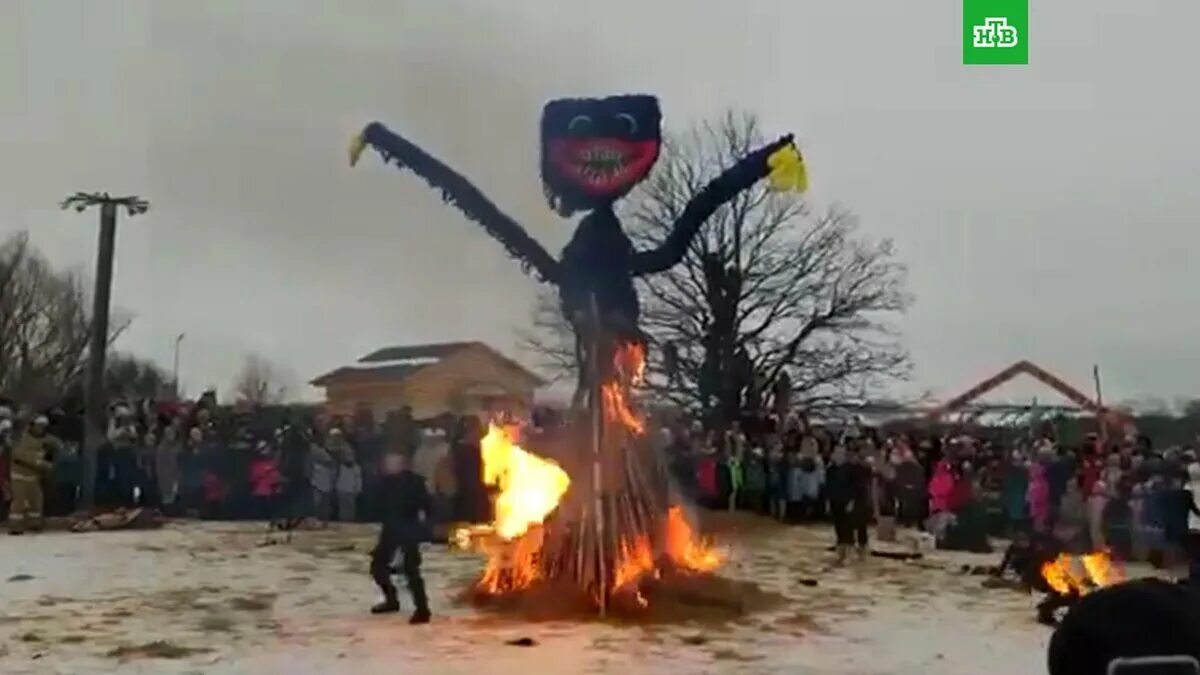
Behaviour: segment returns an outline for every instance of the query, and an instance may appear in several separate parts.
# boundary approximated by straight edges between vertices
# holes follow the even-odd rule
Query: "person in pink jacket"
[[[937,465],[929,484],[930,512],[934,514],[945,512],[949,510],[950,502],[955,486],[955,480],[949,462],[942,460]]]
[[[1027,500],[1034,529],[1038,532],[1047,532],[1049,527],[1050,513],[1050,492],[1045,469],[1041,463],[1035,461],[1029,466],[1030,480],[1027,495]]]

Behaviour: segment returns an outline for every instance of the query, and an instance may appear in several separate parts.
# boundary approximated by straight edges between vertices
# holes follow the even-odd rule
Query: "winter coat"
[[[825,480],[825,471],[823,463],[819,457],[809,457],[801,456],[789,465],[788,496],[789,500],[796,502],[807,500],[814,500],[818,498]]]
[[[897,494],[902,503],[910,506],[922,504],[926,499],[927,491],[923,467],[914,458],[902,462],[896,468],[896,478],[895,483]]]
[[[748,493],[753,494],[762,494],[766,489],[767,472],[765,459],[759,455],[751,455],[745,461],[743,467],[743,490]]]
[[[358,494],[362,491],[363,481],[361,468],[356,464],[352,462],[348,464],[344,462],[338,466],[336,484],[336,491],[340,494]]]
[[[1035,462],[1029,467],[1030,480],[1026,498],[1035,528],[1039,531],[1044,531],[1049,524],[1051,502],[1050,497],[1050,489],[1047,479],[1045,467],[1040,462]]]
[[[699,458],[696,463],[697,485],[701,496],[705,498],[714,498],[719,496],[717,474],[717,462],[715,457],[711,455],[706,455]]]
[[[1016,462],[1007,465],[1004,471],[1001,488],[1001,496],[1004,512],[1010,520],[1022,520],[1027,514],[1027,497],[1029,485],[1029,472],[1027,468]]]
[[[929,484],[930,511],[935,514],[950,511],[950,505],[955,485],[955,478],[951,472],[949,463],[943,460],[938,463]]]
[[[155,457],[155,474],[157,478],[159,492],[164,499],[175,495],[180,482],[180,446],[177,442],[163,441],[157,446]]]
[[[970,478],[965,476],[953,478],[953,486],[946,504],[949,511],[957,514],[964,510],[968,504],[974,501],[974,487]]]
[[[331,493],[334,488],[336,465],[327,451],[320,444],[313,443],[310,449],[311,455],[310,483],[314,490],[324,493]]]
[[[188,491],[196,489],[202,485],[204,470],[202,457],[198,453],[196,449],[191,447],[184,447],[178,458],[180,481],[181,488]]]
[[[454,495],[458,492],[453,453],[448,451],[441,458],[436,465],[433,478],[434,493],[443,496]]]
[[[871,472],[867,467],[861,465],[848,463],[830,465],[825,474],[826,484],[826,495],[831,505],[844,507],[852,503],[856,512],[866,513],[872,510],[869,501],[871,496],[870,492]]]
[[[64,446],[55,454],[53,462],[53,480],[56,484],[65,486],[78,485],[82,482],[82,463],[77,448]]]
[[[258,456],[251,460],[248,467],[248,477],[250,494],[255,497],[270,497],[274,495],[282,481],[279,463],[273,456]]]

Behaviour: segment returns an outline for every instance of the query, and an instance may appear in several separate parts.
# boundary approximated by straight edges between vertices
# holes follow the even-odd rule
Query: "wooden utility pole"
[[[108,343],[111,291],[118,207],[123,207],[130,217],[148,212],[149,203],[137,196],[114,197],[106,193],[85,193],[79,192],[69,197],[60,204],[63,209],[73,208],[78,212],[100,205],[100,227],[93,297],[93,308],[86,374],[82,488],[81,495],[83,508],[88,509],[95,505],[95,494],[98,449],[103,440],[106,423],[104,381],[106,354]]]

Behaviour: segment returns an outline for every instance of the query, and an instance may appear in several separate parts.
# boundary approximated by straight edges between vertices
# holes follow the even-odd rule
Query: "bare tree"
[[[81,386],[87,360],[89,336],[92,324],[89,300],[82,274],[54,270],[41,254],[31,246],[25,233],[17,233],[0,245],[0,390],[15,399],[36,407],[46,406],[61,400],[68,392]],[[109,344],[129,325],[128,319],[113,322],[109,332]]]
[[[535,366],[551,383],[565,379],[571,380],[575,378],[579,368],[574,329],[563,315],[557,293],[551,288],[543,288],[538,294],[535,305],[531,313],[531,328],[518,331],[519,347],[533,357]]]
[[[794,195],[772,193],[764,188],[744,193],[716,212],[695,239],[683,264],[663,273],[640,279],[645,330],[657,349],[651,349],[651,386],[672,402],[726,419],[744,407],[764,406],[778,390],[788,390],[795,403],[807,406],[862,400],[881,381],[906,374],[909,361],[888,321],[908,306],[904,267],[895,260],[892,242],[862,236],[853,217],[839,208],[814,216],[804,201]],[[762,142],[754,117],[731,114],[666,140],[662,159],[647,181],[628,200],[634,239],[643,248],[659,243],[685,204],[720,168]],[[549,297],[543,296],[534,315],[534,330],[523,341],[555,373],[574,367],[568,334]]]
[[[233,386],[233,397],[236,402],[258,406],[263,405],[277,405],[285,402],[290,391],[290,376],[275,363],[260,355],[254,354],[247,356]]]

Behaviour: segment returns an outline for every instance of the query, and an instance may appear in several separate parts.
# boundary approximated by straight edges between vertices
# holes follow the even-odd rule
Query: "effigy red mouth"
[[[550,160],[556,168],[590,193],[603,194],[620,190],[630,186],[644,178],[657,157],[659,144],[656,140],[633,141],[615,138],[589,138],[585,139],[556,139],[549,142]]]

